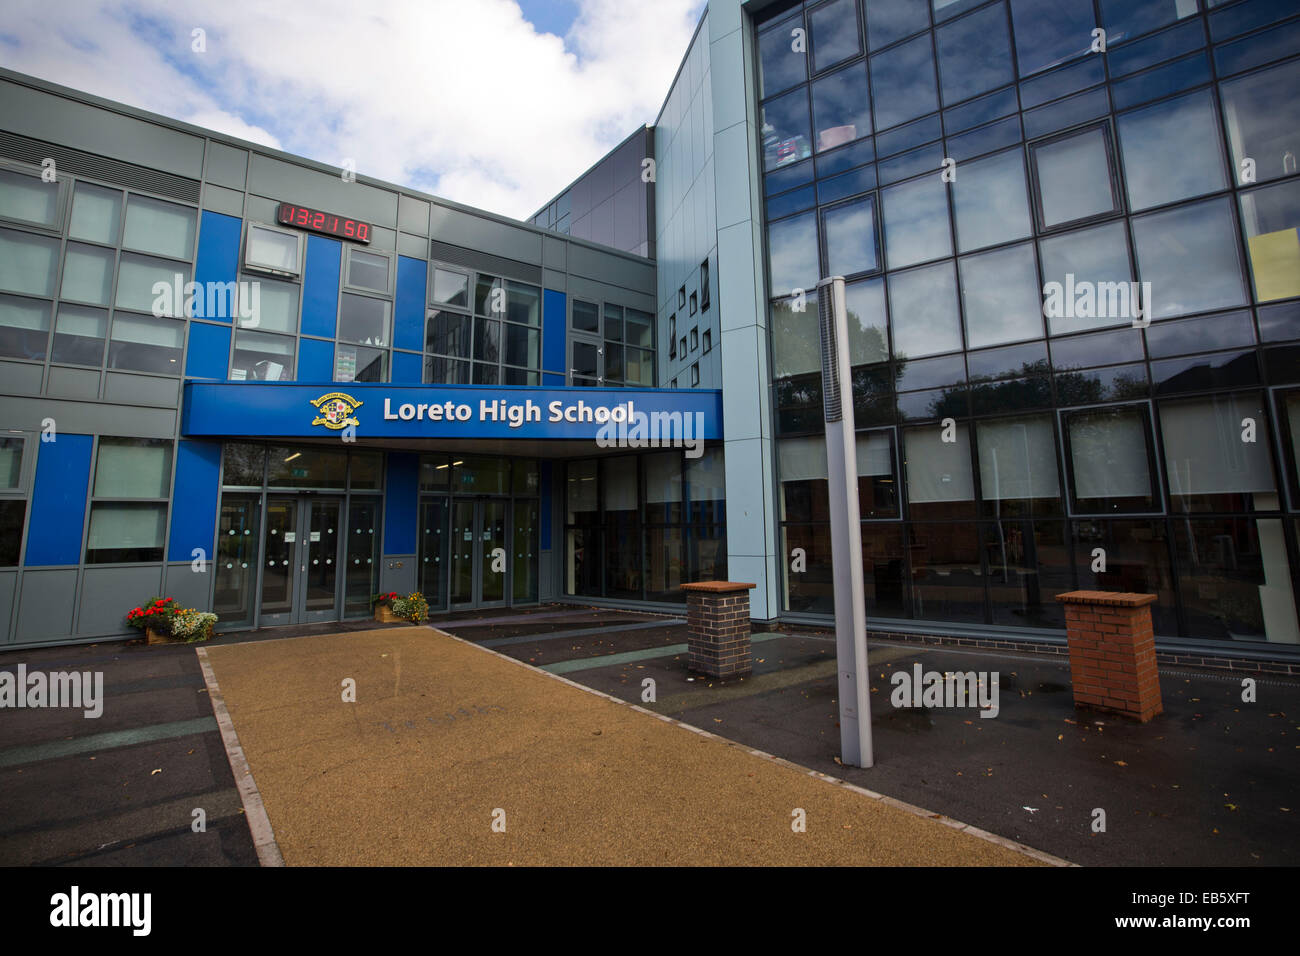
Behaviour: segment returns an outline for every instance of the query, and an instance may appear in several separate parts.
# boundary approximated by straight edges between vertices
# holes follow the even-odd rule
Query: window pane
[[[595,332],[599,331],[600,314],[599,307],[595,304],[575,299],[573,303],[572,314],[572,326],[575,331]]]
[[[474,323],[474,359],[494,363],[500,362],[501,346],[501,322],[493,320],[475,318]]]
[[[1108,43],[1115,43],[1127,38],[1136,36],[1197,13],[1196,0],[1100,0],[1102,23],[1107,32]]]
[[[340,344],[336,348],[334,382],[367,381],[382,382],[387,381],[387,367],[388,351]]]
[[[1219,149],[1220,129],[1209,90],[1205,90],[1120,116],[1118,122],[1130,208],[1138,210],[1223,189],[1227,184]],[[1177,162],[1168,162],[1170,155],[1179,157]]]
[[[1039,294],[1037,269],[1032,243],[1018,245],[960,259],[962,303],[966,318],[967,344],[970,349],[1043,336],[1042,306]]]
[[[1149,439],[1146,419],[1140,410],[1132,408],[1111,408],[1069,414],[1066,419],[1074,478],[1075,509],[1082,512],[1107,513],[1151,510],[1158,500],[1153,495],[1148,455]]]
[[[241,329],[236,333],[234,355],[230,376],[231,380],[286,381],[293,379],[295,339],[289,336],[265,334]]]
[[[961,252],[1029,236],[1031,232],[1030,215],[1026,191],[1023,155],[1019,148],[963,165],[952,189],[957,226],[958,247]]]
[[[113,319],[111,340],[109,350],[109,367],[180,376],[185,327],[184,321],[121,313],[116,313]]]
[[[511,365],[535,368],[540,367],[540,334],[538,330],[506,323],[506,345],[505,362]]]
[[[705,449],[701,457],[685,459],[684,478],[688,503],[686,519],[691,523],[721,523],[726,521],[724,493],[724,456],[721,448],[715,445]]]
[[[1255,299],[1261,303],[1300,295],[1300,239],[1297,230],[1300,225],[1300,181],[1293,180],[1244,194],[1240,196],[1242,224],[1246,235]]]
[[[1138,267],[1142,282],[1151,282],[1154,319],[1236,306],[1247,302],[1237,249],[1238,243],[1229,198],[1222,197],[1210,201],[1134,218],[1132,224]]]
[[[1053,142],[1035,147],[1032,151],[1037,177],[1043,225],[1048,228],[1080,219],[1115,211],[1117,204],[1112,185],[1105,130],[1099,126]]]
[[[808,157],[812,154],[809,138],[810,122],[807,89],[802,87],[761,106],[762,120],[762,136],[764,152],[764,170],[770,170],[791,164]]]
[[[107,189],[79,182],[75,188],[69,234],[70,238],[81,239],[113,245],[117,245],[121,212],[122,195],[120,191]]]
[[[270,446],[268,458],[269,466],[267,484],[271,487],[308,487],[332,489],[345,488],[347,452],[305,447]]]
[[[1157,602],[1150,605],[1154,629],[1158,635],[1178,634],[1178,627],[1166,525],[1164,521],[1091,520],[1072,523],[1075,545],[1075,563],[1080,589],[1157,594]],[[1104,572],[1093,571],[1096,547],[1104,549],[1106,560]]]
[[[845,290],[850,359],[851,366],[870,364],[886,360],[889,356],[885,295],[885,282],[882,277],[845,284]],[[808,347],[817,354],[813,363],[806,371],[820,368],[820,332],[814,327]],[[815,300],[810,307],[814,320],[817,313]]]
[[[22,461],[26,441],[23,437],[7,436],[0,438],[0,489],[7,490],[15,490],[20,487],[22,474]]]
[[[177,297],[174,293],[178,283],[182,291],[190,279],[190,268],[187,264],[167,262],[123,252],[120,259],[115,302],[116,307],[161,315],[180,316],[184,314],[186,299],[184,295]],[[159,295],[154,292],[154,285],[160,282],[168,291]]]
[[[600,514],[597,497],[596,462],[592,461],[571,462],[567,467],[566,482],[567,524],[585,523],[598,523]]]
[[[87,542],[86,563],[147,562],[162,560],[166,510],[166,504],[101,503],[92,504]]]
[[[430,310],[426,323],[426,335],[425,350],[432,353],[469,358],[471,337],[470,316],[441,310]]]
[[[956,284],[952,262],[944,262],[907,272],[891,274],[889,278],[889,293],[895,358],[916,357],[960,349],[962,345],[958,314]]]
[[[955,441],[943,441],[945,429],[940,426],[904,429],[904,465],[910,516],[914,518],[955,518],[974,517],[974,488],[968,429],[965,424],[957,424],[953,432]]]
[[[1254,159],[1256,181],[1261,182],[1296,173],[1300,146],[1300,97],[1295,96],[1300,84],[1300,59],[1292,61],[1236,80],[1223,83],[1221,87],[1225,122],[1228,132],[1233,167],[1239,180],[1244,158]]]
[[[928,176],[908,183],[882,190],[882,201],[887,261],[890,270],[952,254],[946,185],[936,176]]]
[[[94,497],[121,498],[168,498],[170,487],[172,442],[163,440],[118,438],[100,438],[93,490]]]
[[[500,384],[500,366],[494,363],[474,362],[472,370],[472,384]]]
[[[898,485],[895,479],[891,436],[892,432],[858,433],[855,437],[855,449],[858,478],[859,514],[863,519],[898,517]]]
[[[817,302],[816,294],[806,296],[803,310],[795,310],[795,299],[788,299],[773,303],[771,310],[773,373],[774,378],[820,371],[821,365]]]
[[[1089,53],[1092,40],[1091,32],[1096,26],[1092,5],[1088,3],[1062,3],[1058,0],[1010,0],[1020,75],[1026,76],[1076,57]]]
[[[604,304],[604,335],[607,340],[614,341],[623,341],[623,309],[619,306],[608,303]]]
[[[929,16],[924,4],[911,0],[867,0],[865,7],[868,31],[868,42],[871,50],[879,49],[929,26]]]
[[[823,226],[829,274],[843,276],[879,270],[880,266],[876,246],[874,202],[871,196],[824,210]]]
[[[0,295],[0,355],[12,357],[39,360],[45,357],[49,335],[51,312],[51,303],[44,301]]]
[[[1234,511],[1278,508],[1270,448],[1267,440],[1243,441],[1243,419],[1252,419],[1261,437],[1267,430],[1265,411],[1259,393],[1242,395],[1223,395],[1200,400],[1160,403],[1160,414],[1166,475],[1173,509],[1183,511]]]
[[[807,72],[806,55],[802,50],[796,51],[796,29],[802,30],[802,19],[794,17],[760,35],[758,43],[759,49],[760,98],[769,96],[805,79]]]
[[[871,58],[870,66],[872,94],[875,107],[876,129],[885,129],[935,110],[938,106],[933,59],[930,38],[927,34]]]
[[[106,310],[88,308],[60,303],[58,312],[51,356],[51,361],[100,367],[104,358],[104,341],[107,335],[108,315]]]
[[[625,312],[625,320],[626,340],[629,345],[645,348],[653,348],[653,316],[649,313],[639,310],[628,308]]]
[[[130,196],[127,205],[123,243],[124,247],[178,259],[190,259],[193,255],[197,219],[195,209],[140,196]]]
[[[55,182],[44,182],[41,177],[0,168],[0,216],[49,227],[55,226],[58,215],[58,196],[59,184]]]
[[[59,252],[59,240],[5,229],[0,229],[0,290],[44,296],[52,296],[54,291],[55,274]]]
[[[22,499],[0,500],[0,567],[14,567],[18,565],[26,515],[26,501]]]
[[[833,0],[808,14],[809,39],[812,51],[814,72],[819,72],[861,52],[856,0]]]
[[[991,514],[1057,513],[1061,510],[1054,427],[1051,417],[1043,415],[976,423],[982,500],[996,504],[985,511]],[[1010,507],[1016,502],[1025,503],[1027,511]]]
[[[91,246],[69,243],[66,253],[60,293],[61,298],[101,305],[108,305],[111,292],[114,254],[112,250]]]
[[[1116,222],[1042,240],[1040,244],[1043,277],[1046,289],[1056,282],[1063,291],[1064,300],[1062,309],[1046,307],[1050,334],[1056,335],[1119,324],[1131,324],[1131,317],[1100,314],[1094,303],[1084,308],[1077,296],[1066,294],[1069,290],[1084,288],[1096,289],[1106,284],[1129,283],[1132,279],[1128,253],[1127,232],[1122,223]],[[1113,356],[1112,360],[1141,358],[1140,344],[1135,355]]]
[[[296,284],[260,278],[250,278],[246,276],[242,278],[249,292],[249,301],[240,305],[240,326],[246,328],[256,328],[266,331],[294,333],[298,328],[299,288]]]
[[[256,225],[249,225],[246,261],[251,266],[259,266],[276,270],[295,273],[299,271],[298,261],[299,237],[295,234],[289,234]]]
[[[343,294],[340,310],[338,336],[340,340],[366,345],[383,346],[388,344],[389,320],[389,305],[388,301],[357,295]]]
[[[347,284],[380,292],[387,292],[388,286],[389,261],[386,256],[367,252],[357,249],[350,249],[348,263]]]
[[[1216,640],[1284,642],[1294,647],[1298,639],[1291,570],[1281,519],[1217,518],[1173,523],[1177,569],[1189,636]]]
[[[470,364],[468,360],[461,361],[433,356],[428,356],[425,361],[424,370],[424,382],[430,384],[468,384],[470,376]]]
[[[248,487],[263,487],[267,455],[267,446],[247,443],[225,442],[223,446],[223,486]]]
[[[503,282],[500,278],[480,274],[477,278],[475,289],[475,298],[474,313],[481,315],[489,315],[500,317],[505,313],[505,294]]]
[[[820,274],[818,258],[817,224],[815,212],[809,212],[793,218],[773,223],[768,227],[770,296],[783,297],[793,294],[795,289],[811,290],[815,288]]]
[[[431,301],[435,303],[459,306],[468,308],[469,304],[468,277],[460,273],[434,268],[434,272]]]
[[[506,282],[507,293],[506,298],[507,320],[536,326],[540,325],[541,307],[541,295],[539,287],[511,281]]]
[[[941,27],[936,32],[936,37],[943,101],[946,106],[1012,82],[1015,78],[1012,66],[1005,8],[1000,3]]]
[[[816,148],[818,152],[836,147],[871,133],[870,116],[865,68],[861,63],[815,81],[812,85],[812,95]]]

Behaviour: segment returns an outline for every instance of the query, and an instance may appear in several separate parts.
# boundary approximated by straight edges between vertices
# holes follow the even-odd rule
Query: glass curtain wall
[[[1157,633],[1226,641],[1300,643],[1295,598],[1297,575],[1295,421],[1300,369],[1300,102],[1293,93],[1300,80],[1300,9],[1229,0],[822,0],[781,6],[755,23],[771,349],[786,611],[830,614],[829,555],[815,285],[821,276],[846,278],[869,615],[1006,628],[1062,628],[1055,594],[1076,587],[1152,592]],[[1092,49],[1097,27],[1106,31],[1106,51]]]

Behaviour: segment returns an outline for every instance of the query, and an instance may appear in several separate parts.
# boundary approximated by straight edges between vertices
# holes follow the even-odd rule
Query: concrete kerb
[[[206,648],[200,647],[196,651],[214,713],[241,800],[260,864],[264,867],[283,867],[285,864],[262,800],[232,722],[214,672],[208,659]]]
[[[629,702],[483,646],[430,626],[431,631],[524,668],[535,671],[579,690],[716,741],[724,745],[744,750],[752,755],[799,773],[813,777],[916,816],[929,819],[995,845],[1021,853],[1048,865],[1059,867],[1075,867],[1079,865],[1039,850],[1008,839],[946,816],[864,788],[845,780],[800,765],[772,754],[745,746],[709,731]]]

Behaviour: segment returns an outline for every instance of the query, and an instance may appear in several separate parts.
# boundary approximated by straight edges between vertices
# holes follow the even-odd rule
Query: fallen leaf
[[[1027,806],[1022,806],[1022,809],[1026,810],[1032,814],[1033,813],[1038,812],[1038,808],[1034,808]]]
[[[160,767],[159,769],[155,769],[151,771],[151,775],[161,774],[162,770]]]
[[[1122,760],[1115,760],[1115,764],[1122,767],[1127,766],[1126,762]]]

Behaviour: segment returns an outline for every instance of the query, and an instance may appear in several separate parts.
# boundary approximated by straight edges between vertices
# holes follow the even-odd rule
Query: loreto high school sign
[[[678,447],[722,439],[721,393],[715,390],[556,388],[489,386],[405,386],[382,383],[328,383],[190,382],[185,383],[181,433],[188,437],[304,438],[313,437],[440,439],[505,438],[571,440],[589,439],[605,447]]]

